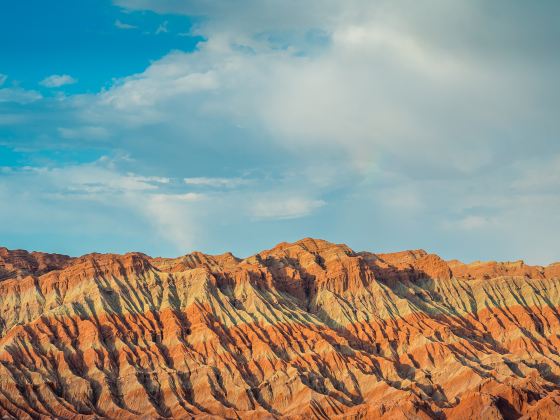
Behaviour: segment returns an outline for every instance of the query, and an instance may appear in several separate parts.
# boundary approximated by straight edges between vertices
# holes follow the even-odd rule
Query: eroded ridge
[[[217,256],[194,253],[176,259],[152,258],[138,252],[124,255],[92,254],[78,258],[0,249],[0,414],[5,418],[387,418],[487,419],[560,418],[560,264],[537,268],[520,262],[464,264],[418,250],[389,254],[355,252],[346,246],[306,238],[293,244],[284,243],[243,260],[228,253]]]

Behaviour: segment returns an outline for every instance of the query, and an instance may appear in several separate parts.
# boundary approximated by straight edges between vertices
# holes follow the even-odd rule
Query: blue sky
[[[58,0],[52,3],[40,0],[9,1],[5,12],[0,15],[0,33],[2,37],[2,67],[4,74],[13,74],[13,80],[28,88],[36,88],[46,95],[50,92],[38,83],[51,74],[67,74],[79,76],[79,83],[66,86],[64,92],[71,93],[98,92],[101,88],[110,86],[113,79],[143,71],[153,61],[159,59],[174,49],[192,51],[201,38],[190,36],[177,36],[190,31],[193,20],[186,16],[158,14],[148,11],[131,12],[103,0]],[[165,28],[165,32],[161,31],[156,35],[158,28]]]
[[[447,1],[324,0],[288,1],[170,0],[60,1],[20,0],[5,2],[0,25],[0,221],[1,246],[67,253],[144,251],[152,255],[180,255],[196,249],[215,254],[230,250],[242,257],[280,242],[312,236],[345,243],[357,250],[385,251],[423,248],[448,258],[513,260],[523,258],[535,264],[560,260],[560,121],[559,3],[551,1],[528,4],[523,2]]]

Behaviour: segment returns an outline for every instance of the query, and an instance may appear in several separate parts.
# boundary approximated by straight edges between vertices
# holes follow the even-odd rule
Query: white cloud
[[[145,201],[145,207],[143,210],[156,229],[158,236],[171,242],[181,253],[185,253],[193,249],[196,243],[195,238],[198,233],[196,226],[192,219],[187,201],[172,195],[154,195]]]
[[[185,184],[190,185],[196,186],[211,187],[221,187],[232,188],[243,185],[249,183],[249,180],[241,178],[225,178],[203,177],[193,177],[191,178],[185,178],[184,180]]]
[[[194,193],[190,192],[192,193],[176,194],[175,197],[177,200],[186,201],[191,201],[191,202],[203,200],[206,196],[203,194],[198,193]]]
[[[187,99],[191,95],[201,92],[216,90],[219,86],[218,75],[211,69],[196,70],[196,63],[190,63],[185,59],[190,55],[182,53],[175,52],[152,64],[145,72],[122,79],[112,88],[99,95],[100,105],[107,105],[119,110],[124,111],[124,115],[135,115],[139,112],[143,117],[136,120],[140,123],[146,122],[145,116],[153,116],[147,120],[152,122],[155,117],[159,118],[159,105],[167,106],[178,100],[180,107],[183,99]]]
[[[38,92],[33,90],[27,90],[17,87],[12,88],[4,88],[0,89],[0,103],[5,102],[11,102],[21,104],[28,104],[42,99],[42,95]]]
[[[157,191],[161,186],[170,183],[169,178],[163,177],[143,176],[132,173],[121,173],[115,170],[113,162],[105,157],[95,162],[87,164],[50,168],[46,167],[24,167],[22,175],[29,174],[37,174],[55,191],[60,194],[80,195],[84,198],[96,199],[105,194],[130,193],[148,191]]]
[[[0,190],[0,199],[11,197],[12,206],[0,208],[0,216],[8,217],[12,209],[20,209],[10,217],[14,222],[14,228],[24,232],[30,231],[43,232],[48,228],[40,225],[47,219],[56,235],[67,235],[75,226],[80,226],[80,235],[91,238],[104,232],[112,237],[122,234],[122,228],[127,229],[140,223],[140,227],[136,229],[146,241],[146,234],[150,232],[162,241],[170,243],[175,251],[185,252],[191,249],[193,229],[191,225],[190,206],[204,198],[201,194],[189,193],[179,194],[163,190],[172,181],[167,177],[145,176],[120,171],[116,166],[119,162],[104,158],[92,163],[54,168],[40,167],[28,167],[12,170],[0,175],[4,177]],[[94,220],[90,226],[87,220]],[[136,250],[143,244],[137,244]]]
[[[303,217],[309,215],[315,210],[327,204],[322,200],[315,200],[302,197],[280,196],[270,195],[259,198],[251,204],[251,209],[253,216],[259,219],[293,219]]]
[[[464,230],[485,229],[491,227],[495,222],[486,217],[474,215],[469,215],[460,219],[452,221],[445,221],[442,226],[446,229],[457,229]]]
[[[118,29],[122,29],[126,30],[135,29],[137,28],[137,26],[123,22],[117,19],[114,23],[114,26],[118,28]]]
[[[76,128],[68,128],[62,127],[58,128],[59,135],[66,139],[87,139],[102,140],[106,139],[110,136],[110,132],[106,127],[100,126],[83,126]]]
[[[168,33],[168,21],[165,21],[159,25],[155,32],[156,35],[162,33]]]
[[[6,81],[8,77],[7,75],[0,73],[0,86],[2,86]]]
[[[55,74],[47,77],[40,82],[40,84],[46,87],[51,88],[57,88],[63,86],[77,83],[77,80],[71,76],[66,74],[60,75]]]
[[[232,41],[231,34],[215,33],[193,53],[174,52],[155,62],[142,73],[123,79],[99,96],[99,105],[118,110],[123,122],[140,125],[166,123],[191,129],[217,121],[248,129],[258,129],[266,140],[301,156],[336,155],[341,163],[363,173],[379,156],[392,155],[405,170],[415,171],[419,165],[442,171],[469,173],[490,165],[509,138],[511,120],[523,118],[530,113],[538,91],[533,77],[511,69],[510,63],[478,60],[468,49],[451,49],[429,36],[419,36],[413,25],[406,26],[401,16],[391,7],[382,14],[356,12],[366,7],[362,2],[345,20],[336,19],[330,23],[329,43],[310,54],[301,54],[298,49],[278,48],[259,40],[248,39],[245,50]],[[548,111],[538,117],[547,119]]]

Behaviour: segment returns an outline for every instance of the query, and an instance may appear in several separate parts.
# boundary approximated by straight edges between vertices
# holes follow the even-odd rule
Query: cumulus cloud
[[[183,53],[175,52],[152,64],[145,72],[119,80],[112,88],[100,94],[90,110],[97,114],[104,113],[110,115],[115,109],[123,114],[119,117],[132,125],[144,125],[162,122],[168,119],[174,120],[178,113],[193,105],[196,95],[217,90],[220,82],[212,69],[205,69],[201,71],[185,69],[186,62],[185,58],[190,55]],[[178,108],[173,112],[169,113],[169,106]],[[196,63],[191,64],[196,67]]]
[[[390,158],[404,171],[419,172],[436,171],[468,173],[486,168],[502,158],[501,148],[513,146],[511,152],[522,147],[523,136],[542,130],[543,122],[554,124],[554,105],[534,117],[534,107],[546,82],[546,57],[540,57],[543,66],[512,66],[510,52],[495,48],[493,60],[486,59],[488,52],[474,48],[465,37],[466,26],[475,21],[488,26],[494,25],[476,6],[464,3],[452,8],[439,1],[432,2],[426,10],[410,4],[412,11],[388,2],[325,2],[324,7],[312,1],[296,7],[298,17],[294,22],[287,18],[295,13],[282,3],[273,3],[274,13],[255,2],[248,2],[248,21],[241,30],[230,15],[222,12],[230,9],[225,2],[153,2],[131,1],[120,2],[122,6],[207,16],[198,30],[209,39],[193,53],[175,52],[154,63],[144,72],[124,79],[102,95],[101,102],[122,112],[122,117],[137,124],[174,123],[191,131],[205,121],[217,120],[246,130],[260,130],[259,136],[282,147],[309,156],[330,154],[343,158],[344,162],[363,172],[376,160]],[[306,44],[302,50],[299,39],[290,38],[290,30],[309,35],[314,30],[323,34],[321,46]],[[511,42],[516,41],[515,30],[506,24],[498,35]],[[453,23],[463,30],[449,35],[449,22]],[[520,121],[518,130],[511,130],[511,121]],[[257,31],[266,24],[266,36]],[[536,43],[539,39],[528,39],[528,43]],[[238,39],[239,33],[245,34],[243,40]],[[438,18],[428,16],[433,11]]]
[[[46,87],[51,88],[56,88],[61,87],[65,85],[68,85],[77,83],[77,80],[71,76],[66,74],[60,75],[55,74],[47,77],[40,82],[40,84]]]

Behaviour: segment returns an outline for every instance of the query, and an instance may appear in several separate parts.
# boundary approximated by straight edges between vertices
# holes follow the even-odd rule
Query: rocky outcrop
[[[284,243],[243,260],[226,253],[215,257],[196,252],[176,259],[152,258],[138,252],[124,255],[92,254],[78,258],[0,249],[0,415],[4,418],[282,418],[547,419],[560,418],[560,266],[534,267],[520,262],[462,264],[419,250],[388,254],[355,252],[346,246],[308,238],[293,244]]]
[[[29,253],[23,250],[9,250],[4,247],[0,247],[0,280],[8,278],[19,277],[30,275],[40,275],[55,270],[63,268],[72,261],[71,257],[65,255],[36,252]]]

